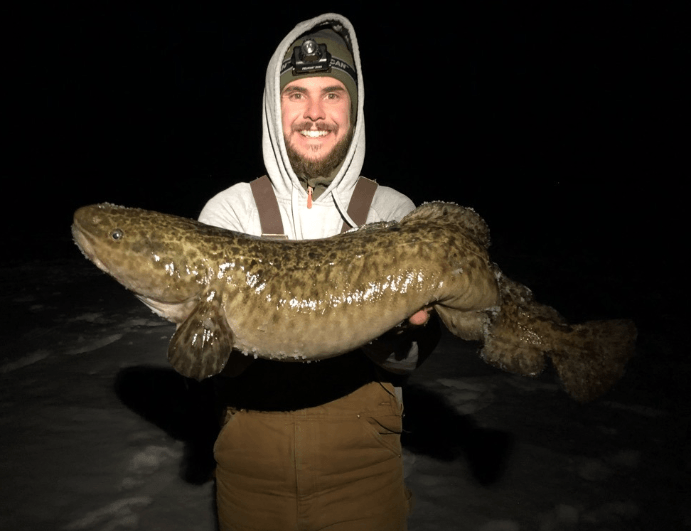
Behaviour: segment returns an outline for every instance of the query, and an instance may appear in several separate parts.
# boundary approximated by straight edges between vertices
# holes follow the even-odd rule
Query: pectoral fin
[[[233,342],[233,335],[227,321],[220,296],[214,290],[210,290],[201,297],[199,303],[189,316],[178,328],[171,340],[168,350],[168,360],[176,371],[185,376],[201,380],[220,373],[226,364],[231,353]]]

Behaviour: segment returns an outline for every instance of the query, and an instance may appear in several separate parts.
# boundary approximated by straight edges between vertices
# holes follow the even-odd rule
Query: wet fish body
[[[72,231],[76,242],[87,257],[129,289],[158,314],[178,324],[168,350],[169,361],[180,374],[201,379],[221,372],[234,349],[250,356],[286,361],[310,361],[336,356],[362,346],[398,324],[423,307],[433,306],[450,332],[464,339],[483,342],[482,359],[502,369],[533,377],[544,369],[546,356],[550,357],[567,391],[577,400],[588,401],[604,393],[621,375],[634,347],[636,328],[627,320],[599,321],[570,326],[553,308],[535,302],[529,289],[508,279],[488,257],[489,231],[483,220],[471,209],[448,203],[435,202],[423,205],[398,222],[372,224],[331,238],[299,241],[271,241],[206,225],[193,220],[145,210],[103,204],[84,207],[76,211]]]

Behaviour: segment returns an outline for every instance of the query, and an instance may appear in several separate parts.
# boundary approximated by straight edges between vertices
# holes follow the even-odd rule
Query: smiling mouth
[[[303,136],[307,138],[318,138],[323,137],[329,134],[329,131],[325,130],[302,130],[298,132]]]

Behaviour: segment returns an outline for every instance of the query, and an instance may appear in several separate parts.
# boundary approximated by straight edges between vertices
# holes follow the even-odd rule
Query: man
[[[217,500],[220,525],[223,530],[244,531],[296,529],[301,530],[405,530],[410,496],[404,485],[400,442],[402,407],[400,390],[393,385],[397,375],[406,375],[436,346],[439,327],[426,324],[430,313],[422,308],[410,320],[358,351],[313,364],[286,363],[233,356],[220,380],[219,393],[225,408],[225,423],[215,445]],[[366,222],[397,220],[415,208],[411,200],[394,190],[359,178],[365,152],[363,103],[364,93],[357,40],[351,23],[340,15],[326,14],[300,24],[280,43],[267,69],[263,114],[263,152],[268,178],[234,185],[208,201],[199,218],[202,222],[259,236],[304,239],[327,237]],[[353,218],[363,204],[365,209],[358,224]]]

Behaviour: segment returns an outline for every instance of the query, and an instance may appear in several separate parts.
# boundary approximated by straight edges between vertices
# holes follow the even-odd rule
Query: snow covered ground
[[[0,530],[118,531],[123,530],[215,530],[211,468],[208,396],[206,385],[189,385],[166,365],[165,349],[174,329],[74,251],[63,258],[8,264],[2,268],[3,341],[0,363]],[[406,392],[406,475],[416,499],[410,522],[410,531],[445,531],[670,530],[691,528],[690,496],[689,407],[685,387],[691,372],[689,362],[669,353],[680,346],[658,328],[639,323],[638,353],[622,381],[605,398],[588,405],[575,404],[548,373],[535,381],[499,372],[476,359],[474,346],[446,334],[434,356],[414,375]]]

